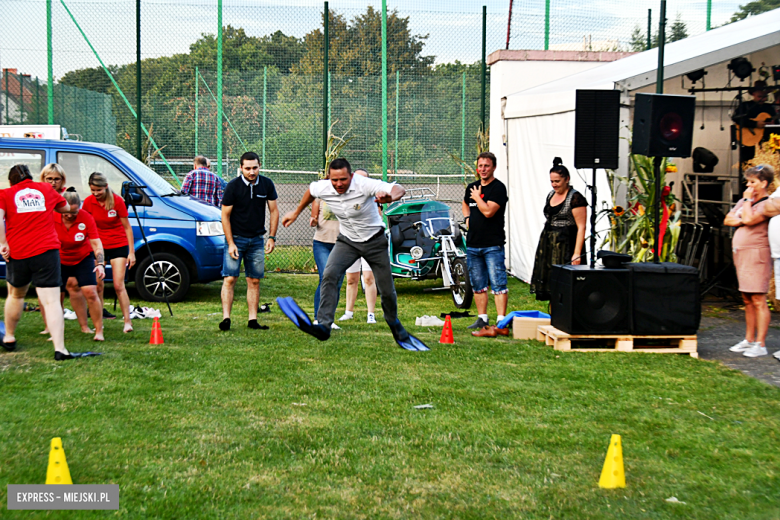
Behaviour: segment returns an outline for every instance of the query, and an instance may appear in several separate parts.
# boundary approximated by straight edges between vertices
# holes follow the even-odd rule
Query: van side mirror
[[[130,181],[126,181],[122,183],[121,195],[127,206],[153,206],[151,199],[141,190],[147,186],[141,186]]]

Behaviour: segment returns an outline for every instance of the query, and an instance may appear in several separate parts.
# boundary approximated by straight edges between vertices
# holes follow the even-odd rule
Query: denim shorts
[[[234,235],[233,239],[238,251],[238,259],[233,259],[229,254],[229,248],[226,243],[224,251],[222,277],[238,277],[240,274],[240,269],[241,261],[244,260],[245,274],[247,278],[255,278],[259,279],[264,277],[264,239],[262,235],[252,238],[243,237]]]
[[[507,287],[507,279],[505,263],[505,255],[503,246],[493,246],[485,248],[467,248],[467,259],[470,282],[474,293],[482,293],[487,291],[488,285],[491,287],[493,294],[505,294],[508,292]]]

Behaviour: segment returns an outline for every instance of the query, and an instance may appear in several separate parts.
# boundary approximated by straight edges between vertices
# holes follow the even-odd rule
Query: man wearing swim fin
[[[362,257],[371,266],[381,297],[381,303],[385,320],[388,324],[398,345],[408,350],[429,350],[424,344],[405,330],[398,319],[396,294],[392,276],[384,223],[376,209],[375,202],[388,203],[399,200],[406,192],[402,186],[353,174],[350,164],[346,159],[340,158],[330,162],[328,179],[312,182],[304,194],[296,210],[287,213],[282,220],[283,227],[288,227],[297,219],[301,212],[317,198],[326,202],[340,223],[339,235],[327,262],[320,290],[321,299],[317,315],[318,325],[298,324],[299,328],[323,341],[329,339],[338,301],[338,281],[355,261]]]

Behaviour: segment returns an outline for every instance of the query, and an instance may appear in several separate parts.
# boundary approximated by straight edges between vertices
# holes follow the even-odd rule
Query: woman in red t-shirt
[[[104,248],[105,260],[111,264],[113,285],[123,314],[125,334],[133,330],[129,313],[129,300],[124,283],[126,269],[132,268],[135,264],[134,241],[132,229],[129,222],[127,208],[122,198],[112,192],[108,185],[106,177],[101,173],[95,172],[90,175],[88,182],[92,194],[85,199],[82,208],[94,218],[102,244]],[[104,285],[102,280],[98,280],[97,290],[102,303],[104,300]]]
[[[67,289],[70,294],[70,299],[71,303],[83,332],[91,333],[87,320],[87,304],[74,279],[67,285]],[[45,182],[51,185],[56,192],[62,194],[66,191],[66,177],[64,169],[58,163],[50,163],[41,170],[40,177],[40,182]],[[44,324],[46,323],[45,310],[41,308],[42,315],[44,319]],[[40,334],[49,334],[48,326]],[[61,296],[61,304],[64,303],[64,292]],[[67,283],[65,279],[63,283]]]
[[[59,249],[59,242],[53,220],[53,212],[66,212],[67,202],[49,184],[33,182],[28,166],[19,164],[12,167],[8,175],[10,188],[0,191],[0,219],[5,218],[5,226],[0,225],[0,253],[6,261],[6,279],[8,287],[8,297],[5,304],[5,333],[1,345],[9,352],[16,348],[15,330],[21,317],[25,296],[31,282],[35,285],[39,300],[46,311],[55,351],[55,360],[66,360],[94,353],[79,354],[68,352],[64,345],[64,326],[62,310],[59,301],[61,281]]]
[[[105,261],[103,248],[95,222],[91,215],[80,208],[81,200],[74,188],[69,188],[63,195],[68,204],[66,212],[55,216],[55,225],[61,245],[60,252],[62,287],[74,285],[76,290],[69,289],[72,306],[76,309],[78,302],[74,302],[74,292],[77,300],[85,297],[95,329],[94,341],[103,341],[102,306],[97,290],[97,280],[102,280],[105,276]]]
[[[50,163],[41,170],[40,178],[40,182],[45,182],[51,185],[54,190],[58,193],[63,194],[66,189],[65,182],[66,184],[66,176],[63,168],[58,163]]]

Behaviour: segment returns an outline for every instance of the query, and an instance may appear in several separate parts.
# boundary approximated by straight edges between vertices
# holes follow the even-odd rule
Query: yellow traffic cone
[[[46,484],[73,484],[67,463],[62,443],[61,438],[57,437],[52,439],[47,472]]]
[[[626,488],[621,440],[621,436],[614,433],[611,437],[610,443],[602,471],[599,482],[599,487],[607,489]]]

